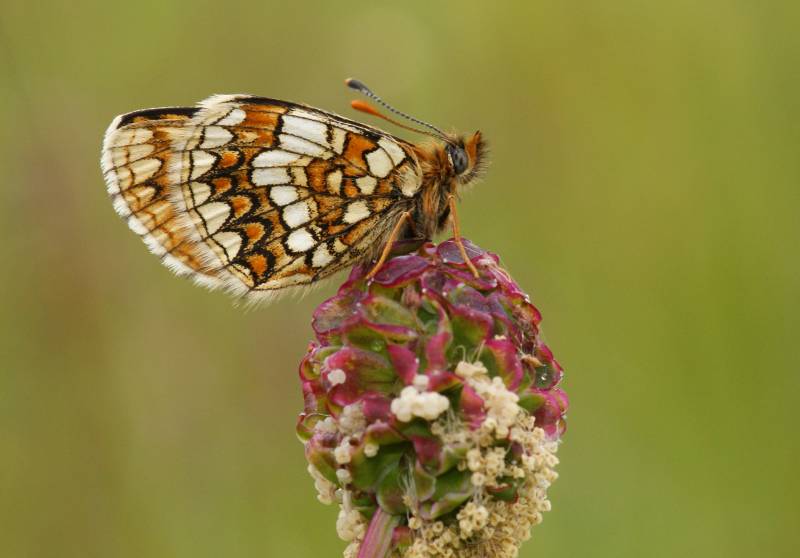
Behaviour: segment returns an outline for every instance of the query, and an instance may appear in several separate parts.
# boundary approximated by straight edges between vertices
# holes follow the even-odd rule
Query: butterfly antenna
[[[371,90],[366,85],[360,81],[349,77],[345,82],[347,86],[361,93],[370,98],[391,112],[415,123],[428,128],[436,132],[435,136],[450,144],[452,142],[443,131],[436,127],[430,124],[415,118],[403,112],[396,109],[384,101]],[[361,103],[354,101],[350,104],[356,109],[385,119],[403,128],[422,133],[427,133],[420,130],[403,125],[381,114],[365,103]]]

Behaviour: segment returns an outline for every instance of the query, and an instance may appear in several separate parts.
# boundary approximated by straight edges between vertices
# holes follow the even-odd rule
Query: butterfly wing
[[[412,146],[379,130],[318,109],[271,99],[241,95],[212,97],[194,108],[149,109],[117,117],[109,128],[103,145],[102,166],[114,207],[166,266],[209,287],[222,287],[242,296],[257,298],[291,287],[310,284],[375,253],[402,212],[410,208],[422,182],[422,173]]]

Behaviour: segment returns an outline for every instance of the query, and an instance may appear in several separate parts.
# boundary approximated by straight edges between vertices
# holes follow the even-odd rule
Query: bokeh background
[[[573,399],[558,482],[552,489],[553,510],[523,548],[522,556],[675,557],[795,557],[798,549],[800,334],[800,157],[799,3],[738,1],[414,2],[27,2],[6,0],[0,12],[0,282],[0,555],[12,558],[99,558],[336,557],[344,546],[335,536],[335,510],[318,504],[293,428],[302,404],[295,370],[310,337],[310,310],[336,289],[333,280],[305,298],[245,312],[220,293],[207,292],[169,274],[113,213],[97,163],[102,133],[114,115],[143,107],[193,103],[215,92],[246,92],[297,100],[353,116],[342,78],[356,75],[402,109],[442,126],[484,132],[494,148],[490,173],[460,204],[466,236],[497,253],[544,313],[545,336],[568,372],[563,385]]]

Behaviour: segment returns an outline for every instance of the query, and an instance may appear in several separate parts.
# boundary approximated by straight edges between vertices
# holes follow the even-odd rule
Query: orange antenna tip
[[[367,102],[359,100],[351,100],[351,107],[356,110],[375,116],[380,117],[384,116],[379,112]]]

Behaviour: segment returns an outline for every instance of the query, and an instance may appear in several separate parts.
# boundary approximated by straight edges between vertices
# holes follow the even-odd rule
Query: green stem
[[[379,505],[371,520],[364,539],[361,544],[357,558],[387,558],[391,547],[393,533],[396,526],[400,523],[401,517],[397,515],[387,514]]]

